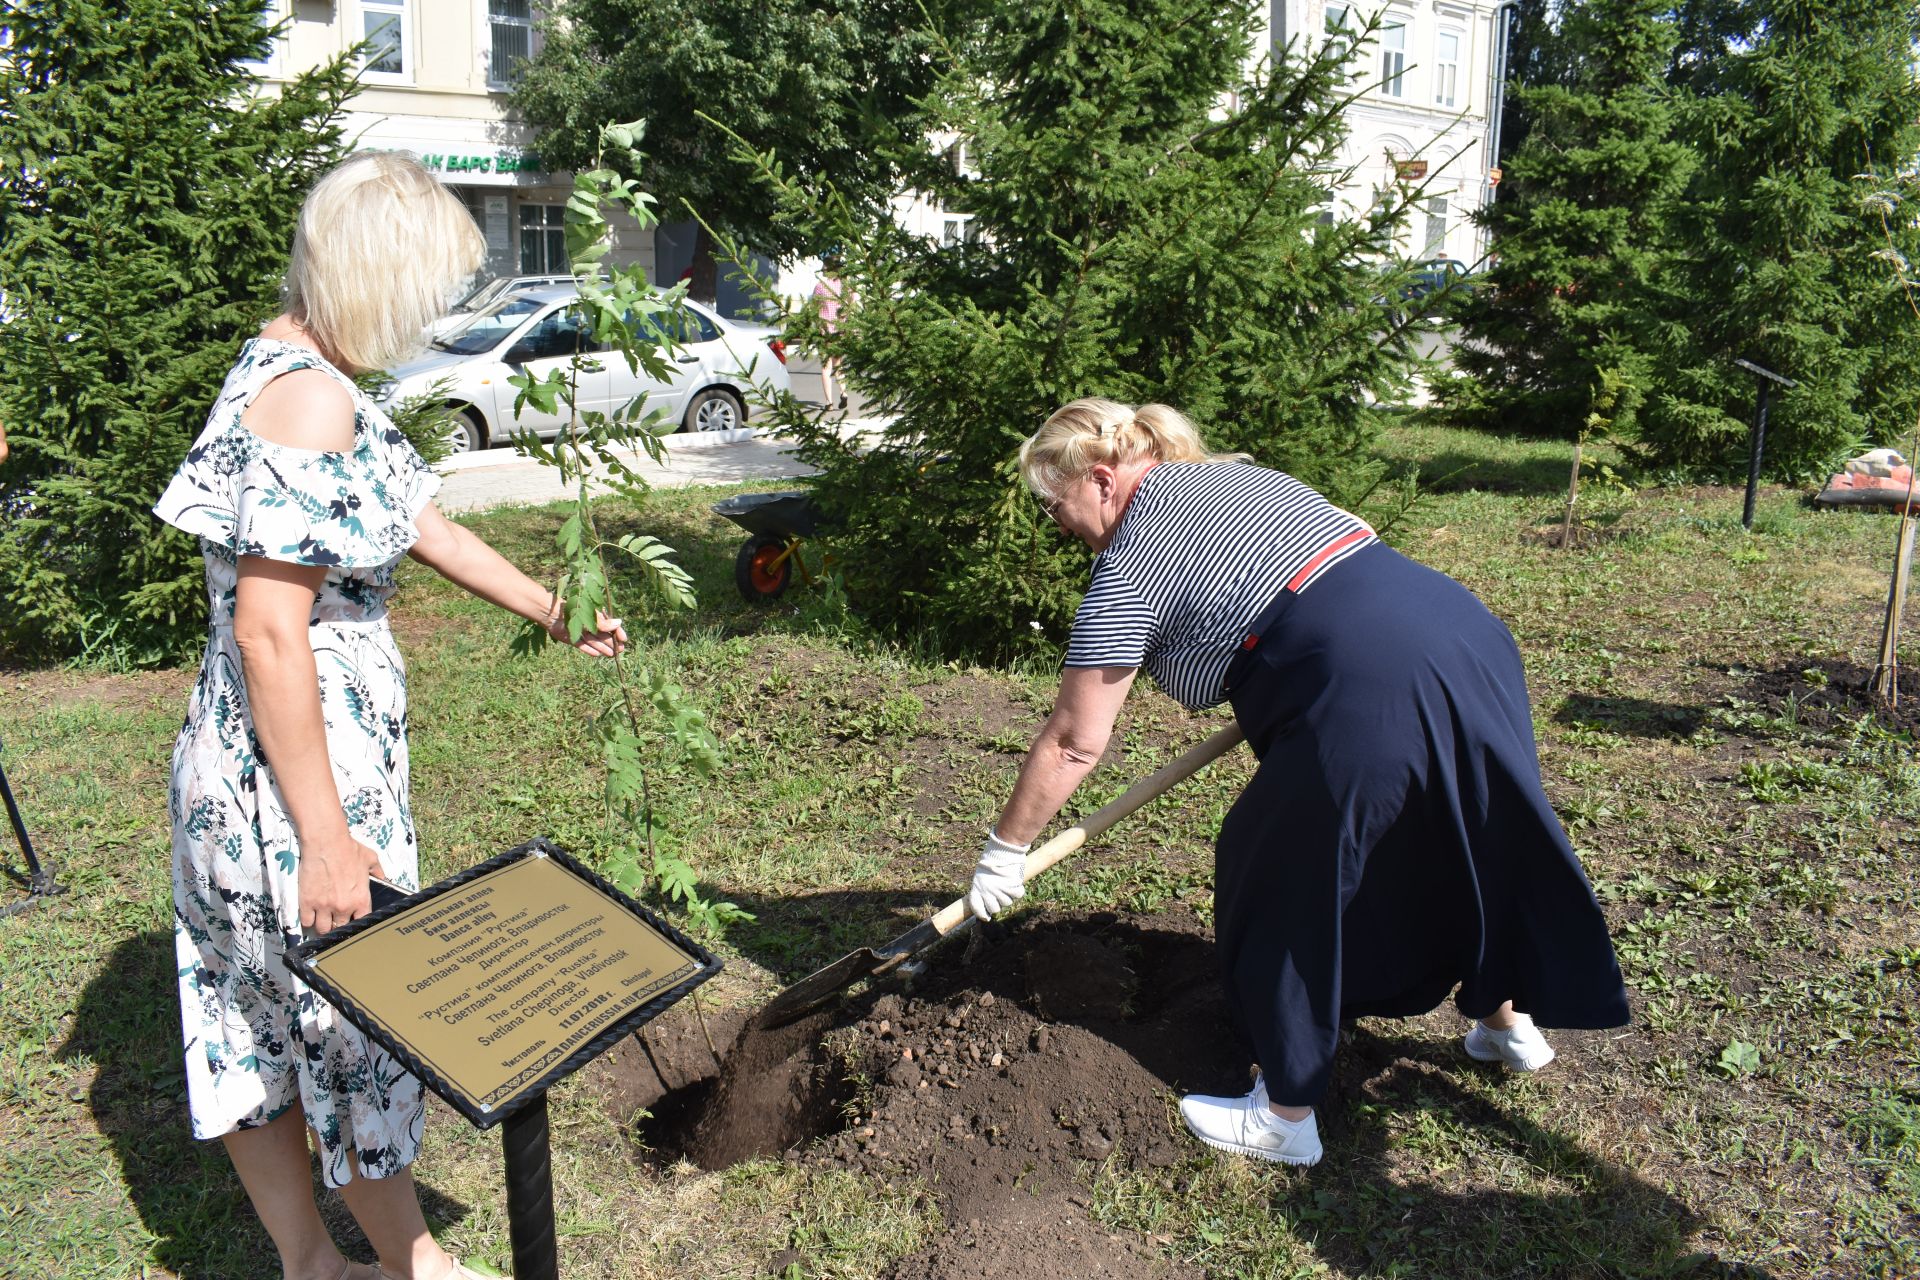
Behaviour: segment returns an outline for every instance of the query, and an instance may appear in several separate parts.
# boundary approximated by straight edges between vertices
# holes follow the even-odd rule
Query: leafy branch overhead
[[[907,176],[930,164],[922,99],[933,84],[936,40],[926,29],[924,0],[696,0],[667,6],[652,0],[558,0],[548,7],[544,46],[528,64],[514,102],[542,132],[542,154],[551,167],[580,169],[594,162],[599,125],[611,113],[648,120],[648,182],[669,222],[695,211],[721,231],[775,256],[825,247],[775,219],[773,202],[731,154],[729,141],[700,114],[718,118],[761,149],[777,149],[790,170],[806,180],[830,179],[851,199],[880,210]],[[694,263],[693,296],[712,299],[715,277],[709,239],[702,232]],[[960,15],[972,0],[948,0],[931,11]]]

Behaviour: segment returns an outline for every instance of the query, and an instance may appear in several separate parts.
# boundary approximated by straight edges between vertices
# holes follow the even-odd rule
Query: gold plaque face
[[[552,1074],[604,1032],[668,990],[702,973],[703,962],[658,931],[622,900],[538,850],[494,870],[487,871],[318,950],[301,965],[321,990],[378,1040],[400,1053],[442,1096],[482,1125],[518,1098],[553,1084]]]

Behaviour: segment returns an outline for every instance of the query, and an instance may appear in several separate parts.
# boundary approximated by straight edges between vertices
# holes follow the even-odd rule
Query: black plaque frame
[[[288,966],[353,1024],[398,1060],[479,1130],[492,1128],[543,1097],[551,1087],[618,1043],[720,972],[723,963],[708,950],[640,904],[544,837],[540,836],[319,937],[309,939],[288,951]],[[695,960],[697,968],[693,974],[648,1000],[538,1077],[500,1107],[485,1109],[475,1105],[403,1044],[398,1042],[373,1020],[362,1015],[349,998],[311,964],[318,954],[366,929],[460,887],[474,879],[535,855],[544,855],[598,889]]]

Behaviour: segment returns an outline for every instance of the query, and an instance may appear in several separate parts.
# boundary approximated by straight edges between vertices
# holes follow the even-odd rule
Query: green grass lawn
[[[1563,1040],[1562,1062],[1523,1081],[1451,1070],[1437,1046],[1460,1028],[1453,1015],[1361,1025],[1365,1053],[1394,1062],[1328,1116],[1329,1162],[1304,1173],[1194,1155],[1176,1168],[1102,1173],[1093,1207],[1102,1219],[1218,1276],[1827,1276],[1920,1274],[1919,777],[1911,736],[1889,731],[1841,694],[1877,646],[1894,530],[1890,518],[1810,511],[1793,492],[1765,492],[1754,533],[1741,531],[1736,490],[1592,493],[1593,535],[1565,552],[1555,545],[1569,447],[1410,427],[1387,440],[1389,458],[1420,463],[1429,492],[1391,532],[1396,546],[1470,585],[1512,627],[1527,659],[1547,785],[1605,905],[1634,1002],[1631,1028]],[[269,1247],[218,1147],[189,1140],[179,1056],[168,889],[166,765],[192,672],[0,671],[0,731],[6,768],[41,852],[56,862],[68,896],[0,926],[0,1274],[72,1277],[273,1275]],[[747,1006],[853,947],[886,939],[957,892],[1053,689],[1050,671],[993,672],[870,642],[834,600],[800,590],[774,610],[746,607],[731,584],[738,530],[706,511],[712,491],[661,494],[620,521],[666,536],[700,584],[699,612],[629,611],[642,662],[670,673],[709,714],[729,754],[723,775],[705,783],[663,761],[652,782],[667,839],[701,869],[709,889],[760,914],[720,943],[728,972],[706,989],[706,1006]],[[540,833],[589,855],[604,845],[595,763],[581,725],[607,694],[592,664],[560,650],[510,657],[511,622],[409,566],[394,615],[410,668],[415,808],[429,881]],[[924,1195],[808,1165],[762,1162],[715,1174],[643,1163],[593,1090],[570,1081],[552,1099],[563,1272],[570,1277],[759,1276],[786,1249],[807,1276],[870,1277],[937,1227]],[[1036,887],[1026,909],[1210,910],[1211,834],[1247,765],[1244,754],[1132,820]],[[430,1212],[453,1250],[504,1267],[507,1247],[498,1142],[438,1108],[418,1167]],[[1144,687],[1126,709],[1118,749],[1075,806],[1092,807],[1223,719],[1191,716]],[[514,510],[470,522],[530,569],[550,562],[551,512]]]

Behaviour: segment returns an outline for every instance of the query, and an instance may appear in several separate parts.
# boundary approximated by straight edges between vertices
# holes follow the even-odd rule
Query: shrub
[[[333,119],[354,87],[344,61],[289,81],[276,97],[259,97],[245,59],[265,54],[264,0],[20,0],[8,9],[9,44],[0,69],[0,407],[14,453],[0,479],[0,650],[25,658],[81,652],[89,635],[111,630],[134,660],[154,661],[185,647],[204,622],[201,564],[191,540],[154,519],[149,510],[200,428],[241,338],[272,313],[297,209],[309,185],[342,151]]]

